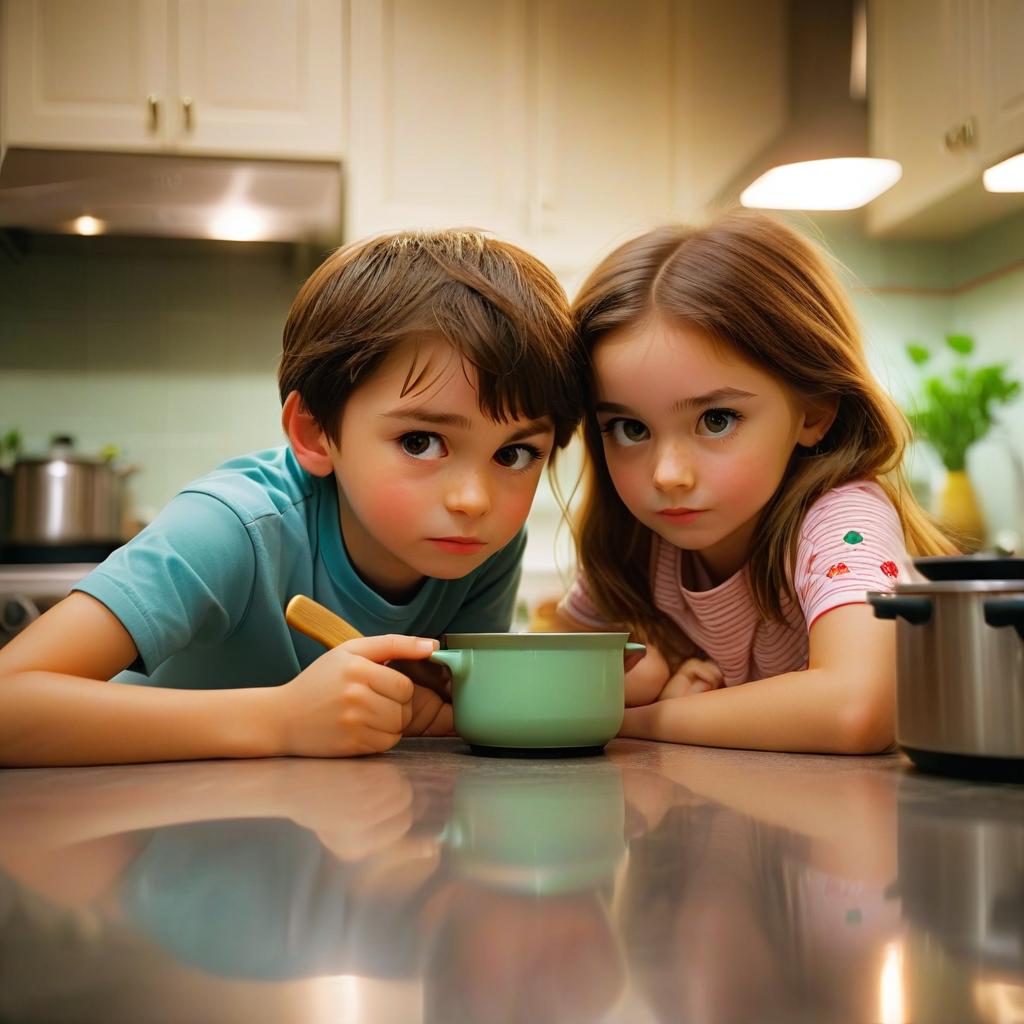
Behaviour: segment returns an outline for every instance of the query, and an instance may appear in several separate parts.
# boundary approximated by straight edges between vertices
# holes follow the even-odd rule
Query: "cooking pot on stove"
[[[115,465],[112,459],[85,456],[76,452],[71,437],[59,436],[53,439],[50,455],[40,458],[20,458],[14,465],[9,490],[11,506],[9,543],[15,545],[61,545],[117,542],[124,539],[125,481],[134,469]]]
[[[917,561],[919,569],[933,577],[926,582],[900,583],[892,593],[871,593],[867,596],[878,618],[897,620],[897,741],[921,768],[952,774],[1024,779],[1024,559],[1005,559],[1001,568],[986,559],[984,580],[969,578],[976,563],[970,558]]]

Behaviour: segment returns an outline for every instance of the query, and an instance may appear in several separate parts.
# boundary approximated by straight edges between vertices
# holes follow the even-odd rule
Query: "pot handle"
[[[914,625],[921,625],[929,622],[932,614],[932,601],[926,597],[917,597],[879,592],[868,592],[867,597],[874,610],[875,616],[880,619],[894,620],[901,618]]]
[[[994,628],[1011,626],[1015,627],[1020,637],[1024,641],[1024,597],[1002,597],[986,599],[983,604],[985,622]]]
[[[472,662],[472,651],[467,649],[446,649],[435,651],[429,655],[428,660],[445,665],[449,668],[453,681],[461,681],[468,676]]]

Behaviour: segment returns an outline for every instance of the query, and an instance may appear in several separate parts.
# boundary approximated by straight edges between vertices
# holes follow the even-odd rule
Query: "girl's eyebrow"
[[[470,431],[474,426],[469,419],[458,414],[434,412],[424,408],[414,407],[415,408],[397,409],[380,415],[386,418],[417,423],[444,426],[451,426]],[[553,432],[554,427],[551,421],[546,417],[527,422],[507,439],[509,443],[535,435]]]
[[[677,400],[672,406],[670,411],[674,412],[718,404],[722,402],[757,397],[756,394],[733,388],[721,388],[699,395]],[[622,404],[611,402],[598,402],[595,408],[596,413],[614,413],[627,414],[633,412],[630,408]]]

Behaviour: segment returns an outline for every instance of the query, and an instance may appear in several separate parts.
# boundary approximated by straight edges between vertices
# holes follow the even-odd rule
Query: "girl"
[[[569,629],[606,629],[621,623],[648,641],[650,654],[627,674],[627,708],[621,735],[657,740],[774,750],[864,753],[883,750],[893,742],[894,626],[874,618],[864,593],[888,589],[913,569],[908,554],[953,553],[953,546],[913,500],[899,467],[909,435],[904,418],[871,375],[847,299],[819,253],[798,234],[763,215],[737,212],[701,230],[664,226],[619,247],[590,275],[574,305],[575,322],[589,357],[592,403],[583,428],[591,467],[579,530],[579,577],[558,608]]]

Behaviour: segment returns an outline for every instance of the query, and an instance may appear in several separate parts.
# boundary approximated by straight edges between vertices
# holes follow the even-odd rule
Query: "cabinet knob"
[[[943,138],[944,147],[947,152],[955,152],[973,145],[977,137],[977,120],[973,115],[964,121],[946,131]]]
[[[148,120],[148,127],[150,132],[156,132],[159,127],[159,101],[157,95],[150,93],[147,98]]]
[[[194,104],[191,97],[187,96],[181,98],[184,128],[187,133],[192,132],[194,125]]]

